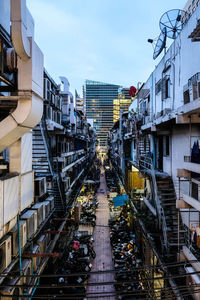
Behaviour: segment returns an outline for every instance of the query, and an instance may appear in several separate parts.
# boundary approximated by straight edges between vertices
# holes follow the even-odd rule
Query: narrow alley
[[[178,0],[174,9],[175,1],[100,1],[0,0],[0,300],[54,300],[200,300],[200,61],[199,56],[200,34],[200,0]]]
[[[109,216],[109,208],[107,198],[107,189],[104,168],[101,168],[100,186],[97,195],[97,199],[99,203],[99,207],[96,211],[96,226],[94,232],[94,249],[96,253],[96,257],[93,262],[92,272],[111,270],[115,269],[114,267],[110,242],[110,233],[108,224]],[[97,285],[89,285],[86,294],[88,299],[96,299],[98,296],[98,299],[116,299],[115,293],[115,289],[113,285],[102,285],[103,282],[114,282],[114,273],[102,273],[100,274],[91,274],[90,278],[88,283],[97,283]]]

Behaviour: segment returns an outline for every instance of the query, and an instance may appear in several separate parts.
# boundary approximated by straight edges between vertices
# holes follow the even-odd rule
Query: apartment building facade
[[[95,155],[95,130],[91,128],[81,113],[74,110],[73,97],[69,90],[68,80],[64,77],[60,78],[65,88],[61,90],[59,85],[54,81],[44,68],[43,59],[43,54],[34,40],[34,21],[26,5],[26,1],[19,0],[9,1],[0,1],[0,118],[0,253],[0,299],[28,299],[33,295],[39,282],[37,276],[31,276],[41,274],[48,262],[50,256],[54,251],[55,246],[60,237],[59,231],[66,228],[66,223],[77,194],[82,185],[83,180]],[[59,233],[52,235],[47,232],[53,229]],[[55,217],[59,217],[56,223],[52,221]]]
[[[140,206],[149,218],[150,222],[154,223],[155,227],[148,230],[161,256],[168,261],[183,261],[187,264],[183,272],[190,273],[198,271],[199,244],[197,243],[199,231],[200,171],[199,151],[200,131],[200,92],[199,73],[200,69],[199,54],[199,33],[200,5],[196,0],[195,9],[187,16],[187,20],[183,22],[181,32],[173,42],[145,83],[139,89],[136,98],[129,108],[129,114],[122,114],[119,122],[112,129],[110,133],[110,157],[127,188],[127,192],[134,198],[137,193],[141,196]],[[199,276],[190,275],[187,283],[198,285]],[[159,240],[154,233],[156,227],[160,235]],[[199,299],[199,294],[195,293],[194,299]],[[186,263],[196,259],[197,263]],[[131,180],[133,173],[135,177]]]

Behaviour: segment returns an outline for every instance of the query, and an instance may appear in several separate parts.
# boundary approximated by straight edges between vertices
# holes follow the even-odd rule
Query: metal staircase
[[[152,157],[149,154],[140,158],[140,170],[150,176],[153,184],[153,192],[155,200],[158,219],[159,224],[159,228],[162,232],[162,239],[161,244],[163,248],[163,252],[170,258],[174,257],[177,253],[178,248],[184,244],[184,230],[182,224],[178,224],[178,211],[176,207],[176,194],[174,186],[172,179],[168,174],[160,172],[154,169]]]
[[[59,211],[64,210],[64,202],[59,178],[59,174],[53,171],[52,162],[52,161],[48,144],[48,137],[47,130],[45,127],[45,120],[41,120],[39,124],[33,129],[33,135],[32,139],[33,143],[33,169],[35,173],[35,176],[40,177],[51,177],[52,183],[53,183],[51,188],[47,189],[49,195],[53,195],[54,197],[54,203],[55,209]]]
[[[33,129],[32,133],[33,133],[32,137],[33,147],[33,161],[32,163],[34,172],[36,177],[43,176],[50,176],[52,175],[47,155],[48,155],[46,149],[45,142],[42,135],[41,128],[41,123],[40,123]]]
[[[51,189],[47,189],[48,193],[54,197],[54,206],[56,210],[56,211],[60,211],[64,210],[64,205],[63,198],[61,196],[61,192],[60,190],[58,177],[55,177],[53,181],[53,185]]]
[[[176,207],[176,194],[173,182],[171,176],[165,177],[156,176],[158,195],[164,213],[166,228],[167,244],[168,254],[171,255],[176,254],[179,247],[183,245],[184,245],[184,232],[185,232],[183,227],[181,223],[179,227],[178,220],[178,211]]]

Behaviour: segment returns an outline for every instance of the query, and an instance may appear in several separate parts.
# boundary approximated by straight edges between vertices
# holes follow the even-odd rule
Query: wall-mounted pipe
[[[12,145],[15,142],[39,123],[43,113],[43,101],[42,97],[43,89],[43,55],[38,47],[33,40],[34,33],[33,26],[33,20],[27,9],[25,0],[11,0],[11,23],[12,41],[18,57],[18,89],[19,87],[17,106],[15,110],[10,112],[10,115],[0,122],[0,152]],[[37,73],[33,71],[37,68]],[[9,96],[11,101],[13,96]],[[33,38],[29,40],[29,36]]]
[[[21,59],[26,60],[31,57],[31,49],[30,42],[27,35],[27,15],[26,0],[11,0],[11,32],[12,42],[14,46],[15,50],[17,54]]]
[[[39,123],[43,113],[43,101],[39,98],[33,94],[33,95],[29,97],[25,100],[21,100],[19,98],[17,107],[14,111],[10,113],[10,115],[0,122],[0,152],[7,148],[15,142],[26,133],[28,132]]]

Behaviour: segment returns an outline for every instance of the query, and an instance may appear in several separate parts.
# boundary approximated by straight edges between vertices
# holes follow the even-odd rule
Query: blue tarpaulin
[[[126,194],[116,197],[113,198],[114,206],[115,208],[121,206],[123,206],[127,201],[129,199],[127,195]]]

